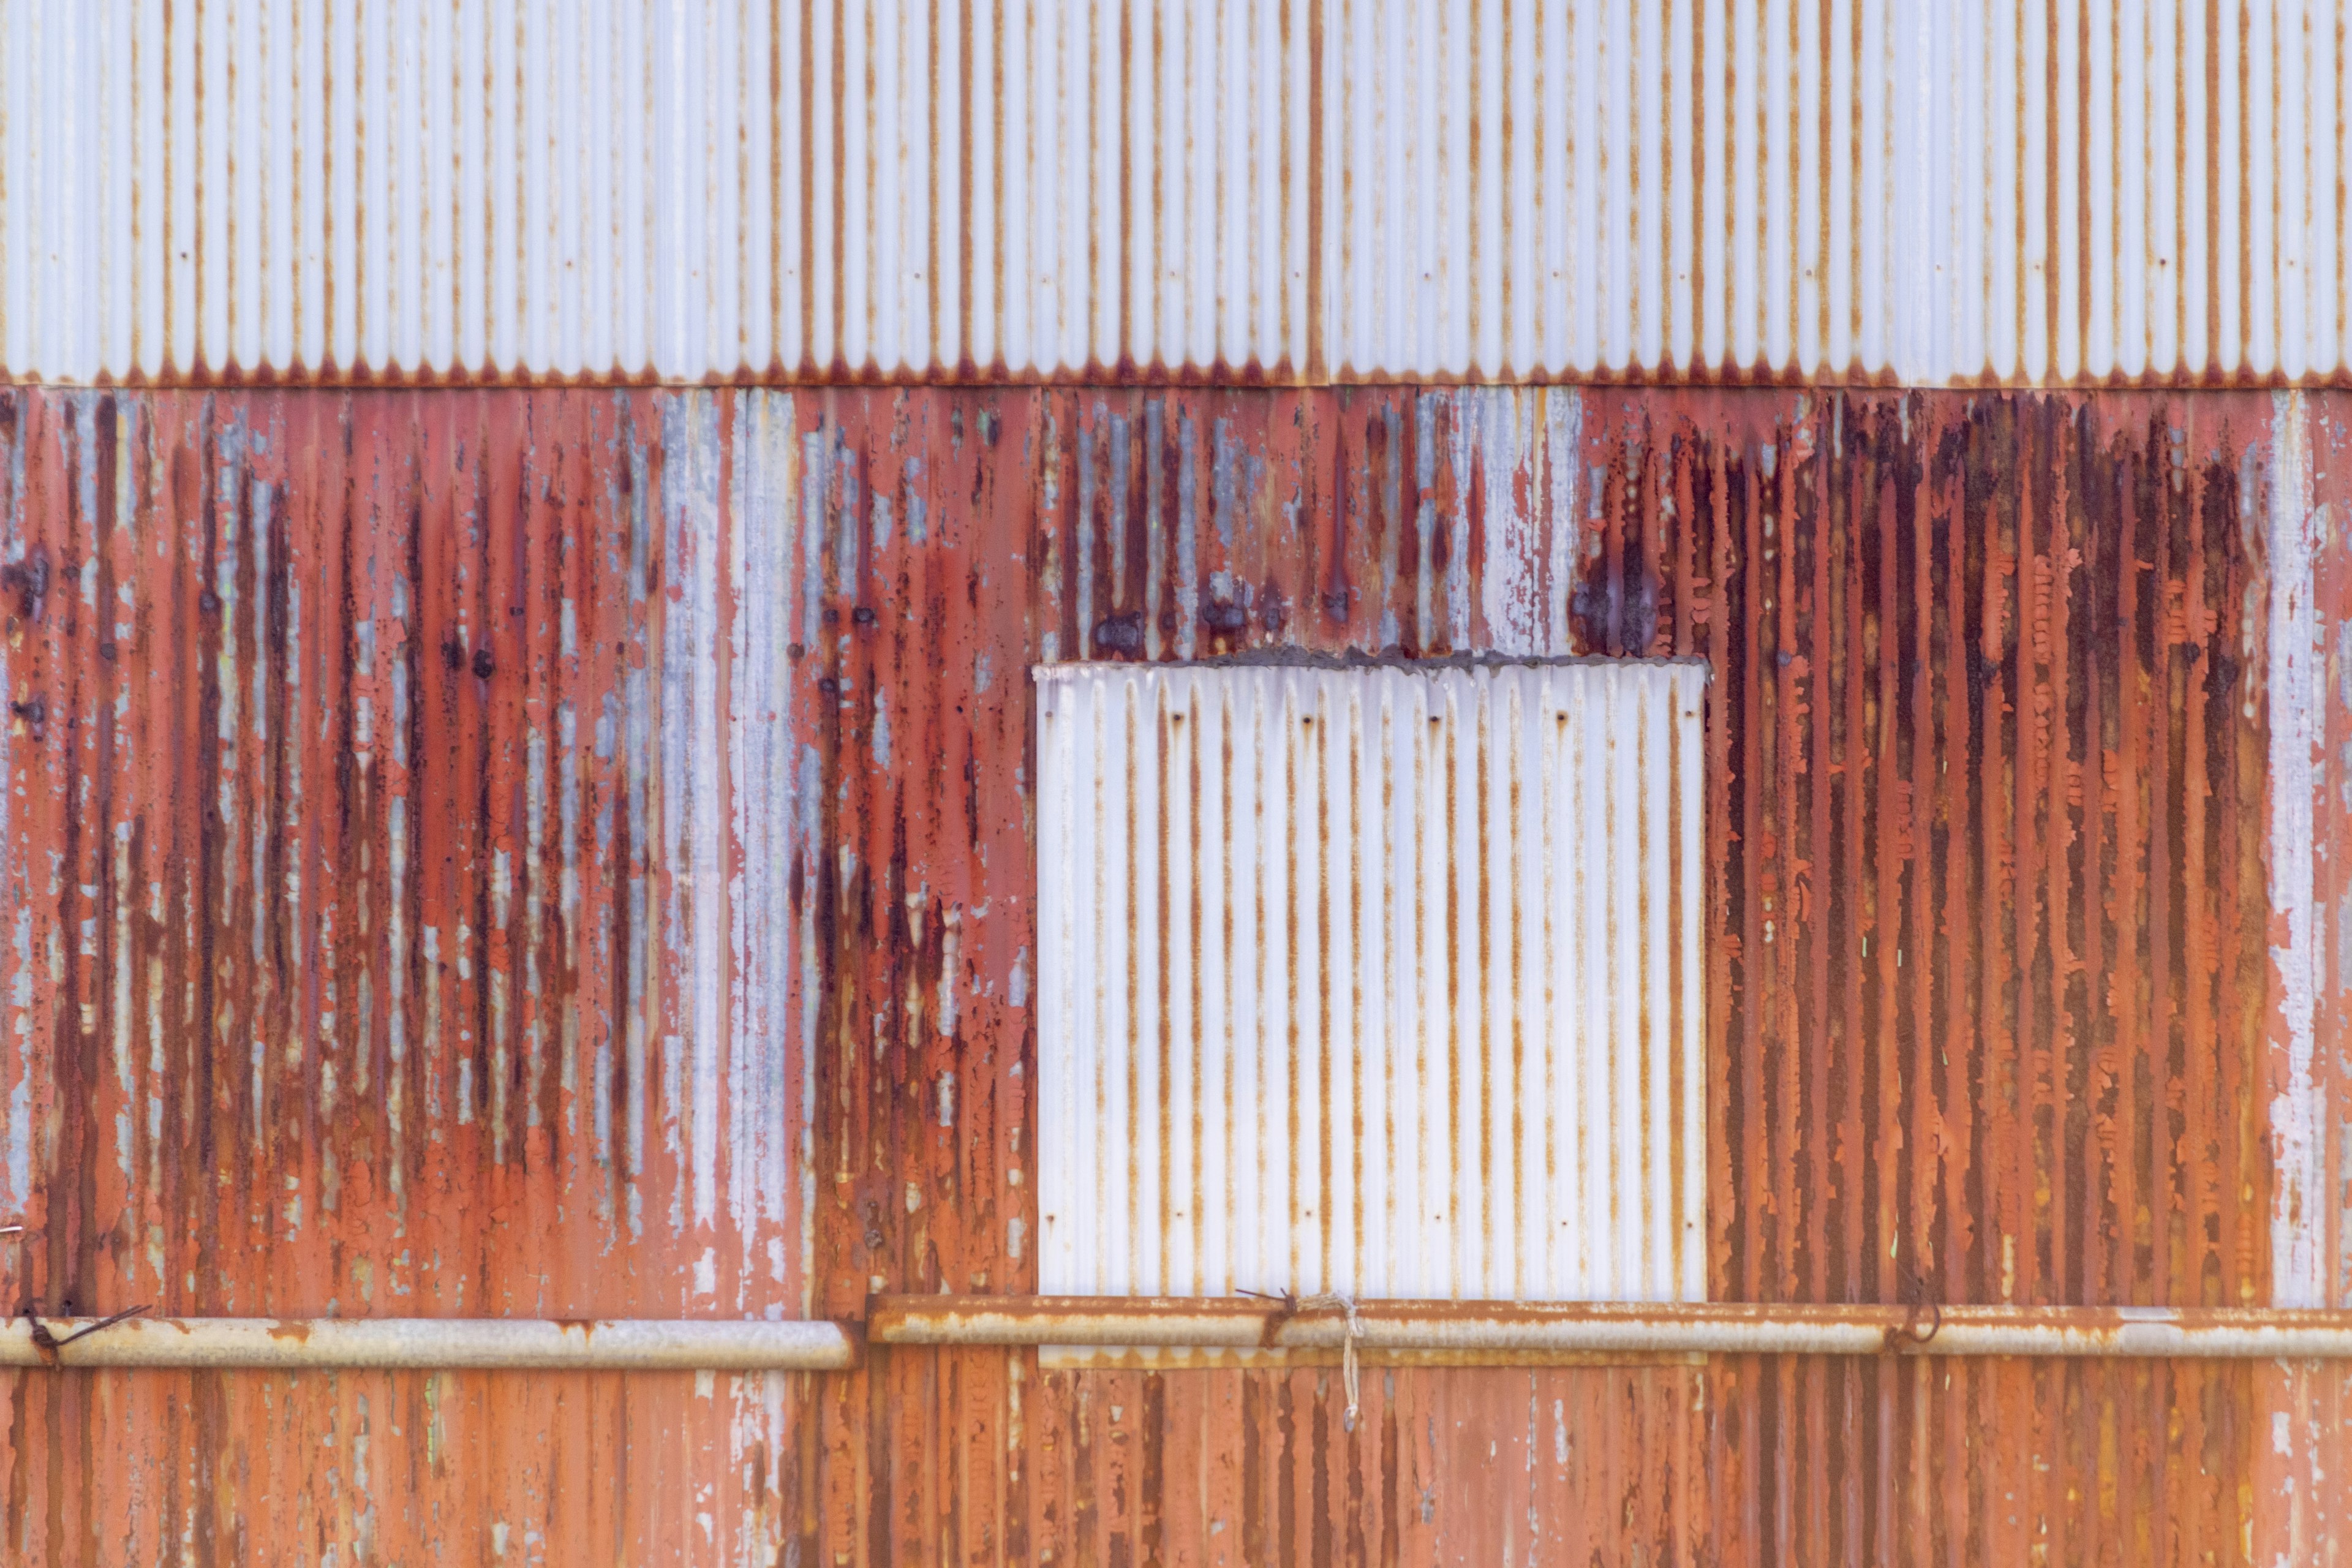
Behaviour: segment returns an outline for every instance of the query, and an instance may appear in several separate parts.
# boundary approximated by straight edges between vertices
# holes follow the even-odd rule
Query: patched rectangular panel
[[[1706,671],[1700,663],[1550,663],[1423,666],[1042,666],[1039,678],[1041,1289],[1050,1293],[1349,1292],[1370,1297],[1549,1300],[1703,1299],[1702,704]]]

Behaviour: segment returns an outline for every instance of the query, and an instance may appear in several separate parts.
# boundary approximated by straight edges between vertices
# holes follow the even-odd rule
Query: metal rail
[[[857,1365],[861,1345],[854,1332],[833,1321],[582,1321],[462,1319],[39,1319],[18,1318],[0,1326],[0,1366],[298,1369],[522,1369],[561,1371],[838,1371]]]
[[[2221,1309],[1801,1306],[1693,1303],[1545,1305],[1394,1301],[1300,1305],[1257,1299],[981,1298],[903,1295],[876,1298],[866,1331],[868,1343],[1345,1351],[1444,1352],[1506,1362],[1517,1354],[1748,1354],[2316,1359],[2352,1357],[2352,1311]]]
[[[2352,1359],[2352,1311],[2231,1309],[1790,1306],[1698,1303],[1538,1305],[1318,1300],[1296,1304],[1261,1299],[874,1297],[866,1323],[647,1320],[333,1319],[16,1319],[0,1325],[0,1367],[622,1371],[840,1371],[858,1366],[865,1345],[1144,1348],[1433,1353],[1503,1364],[1528,1356],[1686,1354]]]

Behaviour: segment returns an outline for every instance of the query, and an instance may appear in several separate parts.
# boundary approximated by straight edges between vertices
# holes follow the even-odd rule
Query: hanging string
[[[1343,1384],[1347,1399],[1346,1420],[1349,1431],[1354,1429],[1360,1411],[1360,1381],[1358,1342],[1364,1332],[1355,1297],[1347,1292],[1328,1292],[1307,1296],[1299,1300],[1297,1305],[1300,1310],[1341,1310],[1346,1314],[1347,1332],[1343,1351]]]

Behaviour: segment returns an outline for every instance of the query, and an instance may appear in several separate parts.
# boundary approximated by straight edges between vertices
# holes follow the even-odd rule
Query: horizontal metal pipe
[[[1501,1358],[1534,1354],[1927,1354],[1958,1356],[2321,1359],[2352,1357],[2352,1312],[2249,1309],[2035,1308],[1998,1307],[1782,1306],[1713,1303],[1525,1305],[1387,1300],[1357,1303],[1351,1334],[1361,1352],[1433,1352]],[[1096,1346],[1131,1348],[1341,1350],[1351,1338],[1350,1313],[1337,1306],[1299,1307],[1255,1299],[1144,1299],[898,1296],[875,1299],[866,1334],[871,1343]]]
[[[852,1331],[833,1321],[593,1321],[485,1319],[129,1319],[70,1338],[104,1320],[45,1318],[38,1322],[52,1342],[68,1342],[45,1354],[29,1319],[19,1317],[0,1326],[0,1366],[263,1369],[521,1369],[560,1371],[719,1371],[843,1370],[856,1365],[861,1346]]]
[[[1438,1352],[1502,1361],[1533,1355],[1753,1354],[2318,1359],[2352,1358],[2352,1312],[2242,1309],[2022,1308],[1967,1306],[1930,1309],[1687,1304],[1520,1304],[1381,1301],[1298,1307],[1253,1299],[906,1297],[876,1297],[863,1341],[885,1344],[1342,1351],[1352,1337],[1360,1352]],[[0,1366],[299,1369],[715,1371],[844,1370],[858,1365],[862,1341],[853,1327],[829,1321],[586,1321],[451,1319],[220,1319],[39,1320],[54,1347],[45,1352],[28,1318],[0,1322]]]

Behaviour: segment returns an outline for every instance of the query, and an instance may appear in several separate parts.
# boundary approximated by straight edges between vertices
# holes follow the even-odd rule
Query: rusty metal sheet
[[[1226,0],[1216,5],[1035,0],[478,4],[341,0],[5,0],[0,16],[0,373],[16,381],[191,384],[530,381],[1319,383],[1604,379],[1933,384],[2341,384],[2348,372],[2341,0],[2252,0],[2231,8],[2056,0],[2022,11],[1878,0]]]
[[[776,478],[793,432],[788,401],[730,405],[723,448],[712,398],[582,395],[420,399],[34,396],[0,399],[0,514],[5,531],[7,1038],[0,1205],[29,1227],[0,1260],[9,1306],[152,1306],[161,1316],[802,1316],[810,1282],[805,1105],[807,906],[789,880],[813,851],[786,689],[792,493]],[[142,1373],[105,1384],[19,1384],[6,1554],[31,1562],[142,1557],[185,1531],[225,1560],[314,1535],[404,1554],[551,1526],[527,1510],[581,1509],[579,1542],[659,1541],[691,1497],[745,1540],[776,1537],[775,1468],[795,1431],[784,1374],[631,1384],[574,1376],[504,1386],[473,1374],[246,1378]],[[561,1500],[559,1478],[604,1468],[635,1424],[655,1491],[643,1505]],[[333,1487],[306,1485],[297,1453],[339,1453]],[[461,1525],[429,1501],[486,1488]],[[672,1451],[644,1437],[692,1428],[703,1446]]]
[[[1034,1291],[1037,932],[1031,664],[1297,650],[1696,657],[1707,660],[1707,1285],[1721,1300],[2255,1305],[2336,1247],[2333,1170],[2282,1159],[2291,1122],[2336,1160],[2336,855],[2280,883],[2280,698],[2341,705],[2334,662],[2297,670],[2279,495],[2302,493],[2282,444],[2305,421],[2314,638],[2336,662],[2333,398],[1378,389],[1311,392],[278,393],[0,395],[6,770],[0,1178],[35,1235],[0,1253],[10,1304],[199,1313],[861,1316],[870,1291]],[[321,1540],[352,1561],[527,1551],[551,1560],[1032,1561],[1131,1547],[1177,1559],[1496,1552],[1531,1539],[1716,1562],[2262,1559],[2326,1526],[2333,1383],[2253,1365],[1715,1362],[1700,1368],[1375,1369],[1351,1433],[1334,1369],[1041,1372],[1024,1352],[888,1347],[841,1377],[9,1373],[0,1463],[12,1558],[244,1562],[267,1542]],[[1118,464],[1118,426],[1160,435],[1150,461]],[[2314,846],[2336,823],[2313,765]],[[2297,731],[2338,747],[2332,706]]]
[[[1136,1560],[1332,1563],[1488,1560],[1694,1563],[1996,1563],[2031,1560],[2124,1564],[2200,1556],[2237,1563],[2251,1520],[2236,1479],[2246,1459],[2243,1430],[2209,1443],[2198,1417],[2242,1395],[2249,1371],[2126,1363],[2087,1367],[1994,1363],[1952,1370],[1882,1361],[1828,1370],[1815,1391],[1775,1384],[1773,1364],[1726,1360],[1703,1368],[1368,1371],[1359,1420],[1349,1430],[1337,1370],[1202,1373],[1043,1373],[1024,1403],[1051,1414],[1033,1428],[1026,1560]],[[988,1548],[962,1509],[923,1517],[947,1538],[940,1554]],[[893,1556],[913,1557],[917,1541],[894,1534]]]

